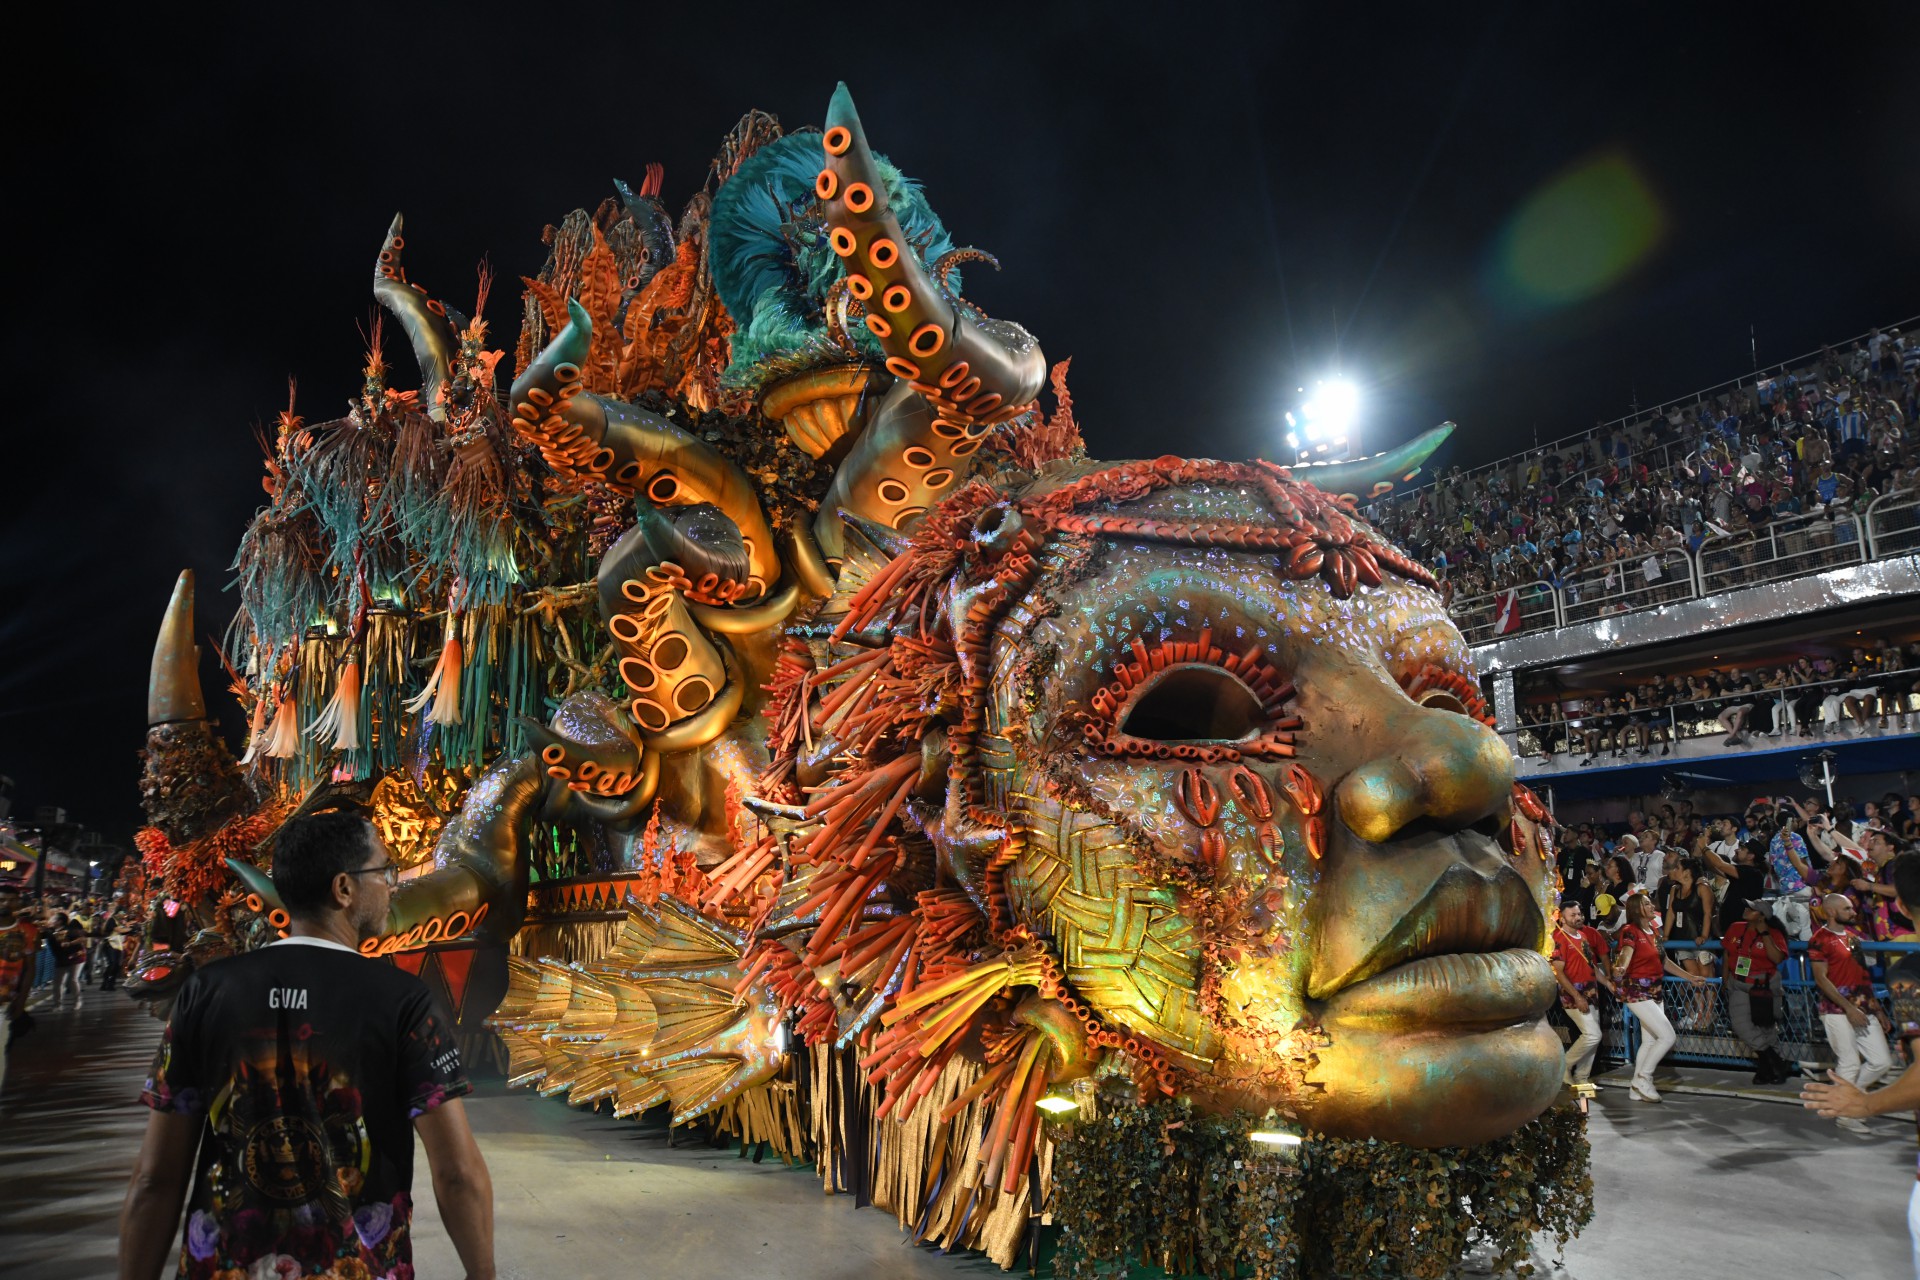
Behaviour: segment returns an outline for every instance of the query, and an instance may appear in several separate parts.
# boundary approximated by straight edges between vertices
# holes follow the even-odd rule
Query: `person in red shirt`
[[[1870,977],[1854,950],[1860,938],[1849,926],[1856,916],[1853,902],[1842,894],[1830,894],[1820,902],[1827,920],[1809,942],[1809,953],[1817,989],[1816,1003],[1824,1031],[1837,1060],[1833,1076],[1866,1092],[1889,1071],[1893,1063],[1883,1027],[1886,1017],[1873,990]],[[1869,1130],[1859,1118],[1842,1116],[1835,1123],[1858,1134]]]
[[[1581,903],[1568,897],[1560,906],[1553,936],[1552,967],[1558,984],[1562,1009],[1580,1033],[1566,1051],[1562,1077],[1567,1084],[1587,1082],[1602,1035],[1599,1017],[1592,1005],[1592,992],[1597,984],[1613,989],[1605,970],[1606,942],[1598,931],[1584,925]]]
[[[1627,920],[1618,933],[1613,969],[1618,997],[1640,1023],[1642,1040],[1635,1062],[1631,1093],[1640,1101],[1656,1103],[1664,1101],[1653,1084],[1653,1070],[1676,1043],[1677,1036],[1665,1012],[1663,999],[1664,975],[1671,974],[1698,988],[1706,981],[1667,958],[1659,938],[1660,928],[1652,899],[1642,891],[1629,897],[1626,909]]]
[[[1809,1080],[1801,1091],[1803,1105],[1828,1119],[1853,1119],[1862,1123],[1869,1117],[1904,1112],[1911,1114],[1920,1100],[1920,1065],[1910,1065],[1895,1082],[1870,1094],[1832,1073],[1828,1083]],[[1920,954],[1906,954],[1893,967],[1888,976],[1889,1004],[1897,1033],[1905,1042],[1910,1062],[1920,1062]],[[1897,908],[1910,920],[1920,916],[1920,855],[1908,854],[1897,858],[1888,869],[1888,878],[1895,887]],[[1908,1193],[1908,1221],[1915,1272],[1920,1275],[1920,1181]]]
[[[0,1088],[4,1087],[7,1048],[14,1022],[23,1012],[30,992],[39,939],[38,927],[25,915],[18,911],[18,895],[10,889],[0,896]]]
[[[1726,968],[1723,979],[1729,1019],[1737,1037],[1754,1051],[1756,1059],[1755,1083],[1778,1084],[1789,1078],[1791,1067],[1778,1051],[1779,966],[1784,962],[1788,949],[1785,930],[1774,918],[1766,900],[1749,901],[1740,920],[1735,921],[1723,936],[1722,947]]]

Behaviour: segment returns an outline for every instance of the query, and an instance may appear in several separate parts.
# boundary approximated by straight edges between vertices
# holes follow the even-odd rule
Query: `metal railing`
[[[1844,360],[1854,344],[1866,342],[1874,331],[1885,333],[1896,328],[1909,335],[1920,322],[1920,316],[1888,324],[1781,362],[1771,364],[1714,385],[1621,416],[1580,432],[1555,438],[1518,453],[1462,471],[1459,480],[1491,476],[1548,453],[1561,453],[1606,437],[1619,430],[1648,421],[1676,407],[1690,407],[1728,391],[1757,386],[1760,381],[1808,372],[1829,350]],[[1437,484],[1442,477],[1436,475],[1420,486],[1395,492],[1386,502],[1393,506]],[[1590,468],[1563,476],[1562,483],[1586,473]],[[1630,464],[1645,451],[1636,449],[1625,461]],[[1658,448],[1667,448],[1678,442],[1667,442]]]
[[[1906,554],[1920,550],[1920,491],[1897,490],[1874,499],[1868,506],[1865,515],[1869,557],[1876,559]]]
[[[1862,512],[1847,508],[1772,521],[1761,530],[1709,535],[1696,552],[1668,545],[1635,557],[1589,566],[1554,582],[1543,580],[1454,599],[1447,608],[1470,644],[1486,643],[1510,635],[1551,629],[1761,584],[1789,580],[1837,567],[1920,552],[1920,490],[1898,490],[1873,498]],[[1659,577],[1647,577],[1647,560],[1658,560]],[[1519,592],[1516,610],[1505,608],[1508,592]]]
[[[1640,558],[1625,558],[1588,567],[1565,577],[1560,590],[1562,604],[1561,625],[1571,625],[1600,617],[1633,612],[1694,596],[1694,568],[1689,553],[1680,546],[1657,548]]]
[[[1695,988],[1684,979],[1666,977],[1662,1005],[1677,1034],[1677,1043],[1666,1060],[1745,1069],[1754,1066],[1755,1054],[1733,1031],[1722,994],[1722,980],[1718,976],[1706,979],[1703,987]],[[1804,942],[1792,941],[1776,987],[1775,1026],[1780,1039],[1779,1053],[1790,1061],[1819,1061],[1831,1059],[1816,1007],[1817,990]],[[1640,1025],[1619,1002],[1600,991],[1602,1052],[1630,1065],[1640,1045]],[[1899,956],[1920,951],[1920,944],[1861,941],[1860,948],[1878,968],[1895,963]],[[1666,942],[1667,951],[1721,951],[1719,941],[1703,943]],[[1883,978],[1876,977],[1875,988],[1884,1008],[1887,996]],[[1558,1024],[1569,1026],[1555,1003],[1553,1017]]]
[[[1625,750],[1627,737],[1641,737],[1635,726],[1646,725],[1647,732],[1637,754],[1652,755],[1652,746],[1727,733],[1718,717],[1727,706],[1750,705],[1745,732],[1770,736],[1796,734],[1812,738],[1844,711],[1845,694],[1854,688],[1878,688],[1876,714],[1904,716],[1914,711],[1914,691],[1920,688],[1920,668],[1903,668],[1860,676],[1856,681],[1830,677],[1817,681],[1759,688],[1748,694],[1731,693],[1655,706],[1563,716],[1547,721],[1521,721],[1513,728],[1516,755],[1553,755],[1589,751],[1587,759],[1610,750],[1616,755]],[[1593,734],[1591,749],[1586,735]]]
[[[1771,521],[1763,527],[1708,536],[1695,554],[1701,596],[1739,587],[1786,580],[1844,565],[1864,562],[1868,557],[1867,541],[1861,536],[1862,517],[1848,507]]]
[[[1448,604],[1449,613],[1469,644],[1485,643],[1502,635],[1551,629],[1562,624],[1561,604],[1552,583],[1536,581],[1512,589],[1454,600]],[[1510,616],[1508,601],[1510,593],[1513,597]]]

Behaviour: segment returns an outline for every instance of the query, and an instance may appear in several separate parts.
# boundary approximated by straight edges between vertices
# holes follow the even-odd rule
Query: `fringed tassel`
[[[268,758],[289,759],[299,755],[301,737],[296,709],[297,699],[284,691],[276,691],[276,710],[267,734],[265,754]]]
[[[453,558],[463,579],[470,603],[505,604],[521,580],[512,549],[513,522],[506,503],[504,471],[496,448],[484,429],[484,422],[476,421],[464,439],[456,430],[453,455],[442,492],[448,506]]]
[[[1010,1268],[1030,1243],[1036,1209],[1029,1201],[1028,1169],[1037,1173],[1040,1205],[1045,1205],[1052,1189],[1053,1146],[1036,1127],[1029,1156],[1021,1162],[1011,1191],[1004,1191],[983,1176],[996,1108],[1009,1104],[982,1096],[982,1068],[962,1056],[944,1061],[919,1105],[896,1122],[875,1123],[876,1087],[848,1077],[858,1074],[848,1054],[835,1051],[830,1044],[812,1043],[799,1066],[810,1074],[807,1098],[810,1145],[826,1191],[835,1193],[864,1188],[877,1207],[894,1212],[913,1241],[943,1248],[979,1248],[1003,1268]]]
[[[459,637],[457,624],[450,621],[447,628],[445,644],[434,669],[422,691],[403,705],[409,713],[418,713],[431,704],[426,717],[430,723],[442,726],[461,723],[460,700],[460,687],[464,653]]]
[[[338,724],[333,746],[336,750],[357,751],[361,745],[360,729],[361,721],[361,674],[358,656],[349,659],[341,677],[335,696],[335,704],[338,709]]]
[[[359,660],[355,654],[349,657],[341,672],[333,697],[306,732],[308,736],[324,742],[331,733],[333,750],[354,751],[359,750],[360,690],[361,686]]]
[[[248,745],[239,763],[244,765],[252,763],[264,755],[268,745],[268,701],[270,690],[262,689],[256,697],[250,719]]]

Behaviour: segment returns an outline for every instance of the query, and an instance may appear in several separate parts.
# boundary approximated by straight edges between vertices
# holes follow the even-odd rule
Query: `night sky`
[[[247,6],[215,15],[170,5],[136,21],[95,6],[43,6],[8,78],[13,277],[5,319],[12,369],[0,582],[0,772],[17,780],[16,812],[51,803],[122,841],[138,822],[137,767],[152,639],[177,570],[198,571],[201,631],[218,635],[234,607],[226,566],[262,490],[254,426],[271,422],[293,374],[310,421],[338,417],[357,384],[372,262],[393,211],[406,212],[409,276],[465,307],[483,253],[502,275],[489,316],[510,345],[520,276],[540,268],[540,229],[661,161],[674,211],[703,183],[716,144],[747,108],[771,110],[788,128],[819,122],[836,79],[848,81],[874,145],[920,181],[957,241],[997,253],[1005,272],[969,271],[968,294],[990,312],[1026,323],[1053,360],[1072,355],[1075,407],[1096,456],[1280,454],[1278,419],[1301,385],[1339,369],[1359,384],[1370,451],[1450,417],[1463,426],[1443,462],[1487,460],[1749,370],[1750,326],[1763,365],[1920,312],[1920,126],[1911,6],[1660,6],[1606,24],[1566,6],[1261,7],[1025,5],[940,8],[943,22],[917,24],[882,6],[685,4],[558,6]]]

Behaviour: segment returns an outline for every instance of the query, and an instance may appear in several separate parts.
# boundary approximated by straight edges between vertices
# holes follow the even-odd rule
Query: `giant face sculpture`
[[[1013,912],[1056,940],[1068,980],[1099,1016],[1159,1050],[1198,1097],[1220,1107],[1288,1107],[1321,1130],[1439,1146],[1475,1142],[1510,1130],[1545,1107],[1559,1086],[1559,1043],[1543,1021],[1554,984],[1543,954],[1550,870],[1530,820],[1515,821],[1511,753],[1482,721],[1464,642],[1431,589],[1388,568],[1363,586],[1309,538],[1307,556],[1249,548],[1235,530],[1288,531],[1257,484],[1171,486],[1103,510],[1099,533],[1064,536],[1040,556],[1046,566],[994,634],[990,710],[978,755],[989,808],[1004,807],[1024,846],[1006,876]],[[1311,522],[1345,522],[1328,502]],[[1299,577],[1317,549],[1321,566]]]

